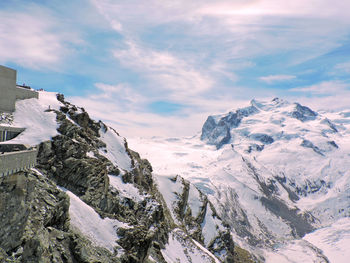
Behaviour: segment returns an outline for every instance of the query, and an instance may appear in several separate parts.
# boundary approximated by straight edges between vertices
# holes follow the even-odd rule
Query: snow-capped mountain
[[[203,126],[201,134],[188,138],[167,138],[137,139],[129,140],[130,145],[150,161],[153,165],[154,173],[161,175],[181,175],[208,196],[218,214],[231,228],[234,239],[240,245],[267,262],[348,262],[350,237],[350,111],[334,112],[316,112],[305,106],[276,98],[271,101],[265,102],[253,100],[249,106],[220,115],[209,116]]]
[[[180,263],[254,262],[255,258],[235,243],[230,232],[230,226],[223,221],[207,196],[188,181],[179,176],[159,175],[152,174],[152,165],[129,148],[127,141],[112,128],[99,121],[92,120],[84,109],[67,102],[62,94],[39,92],[39,98],[17,101],[15,113],[1,114],[0,124],[9,127],[23,127],[24,131],[14,138],[0,143],[3,148],[8,144],[23,145],[37,149],[37,166],[23,171],[14,170],[0,177],[0,262],[113,262],[134,263],[141,262]],[[14,150],[0,157],[20,158],[21,151]],[[7,165],[1,158],[0,165]]]
[[[267,102],[252,101],[249,106],[225,114],[208,117],[200,134],[189,138],[124,139],[112,128],[91,119],[86,111],[66,101],[62,95],[40,91],[39,99],[18,100],[14,114],[1,114],[0,124],[9,127],[24,127],[24,131],[12,140],[0,143],[38,147],[37,167],[0,177],[0,261],[11,262],[254,262],[348,262],[350,238],[350,161],[350,111],[336,112],[316,112],[305,106],[277,99]]]

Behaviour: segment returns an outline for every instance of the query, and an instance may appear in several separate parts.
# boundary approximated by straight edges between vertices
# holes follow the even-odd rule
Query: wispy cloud
[[[342,74],[349,74],[350,72],[350,61],[346,62],[345,62],[337,64],[334,66],[334,70],[330,73],[335,75]]]
[[[213,99],[194,96],[188,98],[185,102],[185,107],[177,109],[176,114],[163,114],[153,112],[150,106],[157,101],[157,97],[152,97],[138,92],[127,84],[110,85],[101,83],[97,83],[95,92],[85,97],[79,96],[68,97],[68,99],[77,105],[84,107],[93,118],[102,120],[114,127],[124,136],[130,137],[139,136],[174,136],[193,135],[199,132],[205,120],[208,115],[221,113],[225,112],[229,109],[247,105],[250,101],[230,98],[224,95],[217,97]]]
[[[282,92],[266,89],[255,89],[237,85],[237,81],[244,81],[245,76],[252,79],[251,72],[242,77],[240,71],[254,72],[255,68],[267,66],[252,78],[268,86],[275,83],[293,83],[299,79],[297,72],[273,76],[272,72],[288,72],[288,66],[294,66],[322,55],[337,47],[347,34],[350,23],[346,10],[347,5],[342,1],[335,0],[334,6],[328,9],[329,3],[325,1],[294,1],[290,3],[277,1],[233,1],[223,0],[214,2],[193,0],[183,1],[158,1],[154,0],[143,2],[133,0],[123,3],[107,0],[91,0],[97,7],[100,13],[109,21],[110,27],[123,36],[122,42],[110,49],[122,67],[136,73],[141,80],[137,85],[128,85],[139,97],[138,108],[125,106],[128,110],[120,113],[112,103],[109,104],[119,123],[123,123],[125,129],[131,134],[133,125],[144,133],[171,134],[189,134],[200,127],[207,115],[235,108],[253,97],[281,95]],[[150,113],[147,106],[158,100],[174,102],[185,106],[166,118],[160,114]],[[259,61],[260,57],[272,63]],[[288,95],[293,102],[293,96]]]
[[[316,109],[329,110],[340,110],[349,108],[350,99],[350,84],[342,81],[334,80],[336,81],[326,81],[309,86],[293,88],[288,91],[300,93],[297,97],[294,95],[289,96],[291,100],[296,100],[304,103]]]
[[[42,69],[55,68],[72,50],[71,45],[77,44],[81,44],[82,40],[76,35],[69,33],[69,31],[63,30],[55,19],[48,14],[48,9],[35,7],[37,8],[28,8],[25,12],[17,11],[0,11],[1,20],[0,29],[0,59],[1,63],[15,63],[24,67],[28,67],[36,69]]]
[[[42,85],[63,92],[69,92],[74,102],[83,106],[96,118],[106,120],[129,134],[170,134],[192,134],[200,128],[207,115],[223,112],[236,108],[253,97],[262,99],[277,96],[284,96],[293,101],[301,98],[310,103],[322,102],[332,108],[331,102],[335,97],[344,104],[349,96],[347,84],[349,80],[348,46],[350,31],[349,1],[339,0],[282,1],[278,0],[178,0],[121,1],[109,0],[70,0],[34,1],[17,0],[1,5],[0,46],[0,62],[10,65],[18,65],[27,76],[35,76],[36,80],[43,81]],[[289,90],[296,85],[300,87]],[[167,115],[162,114],[168,109]]]
[[[289,75],[268,75],[270,76],[265,76],[258,78],[262,81],[266,83],[271,84],[277,82],[289,81],[297,78],[295,77],[297,76]]]
[[[213,79],[199,70],[188,62],[166,51],[157,51],[143,47],[133,41],[127,41],[127,48],[113,51],[114,56],[119,60],[122,65],[136,71],[153,82],[153,85],[159,89],[165,89],[176,94],[176,96],[188,94],[191,95],[210,89],[214,83]]]
[[[350,85],[341,81],[326,81],[314,85],[303,87],[299,87],[290,89],[290,91],[294,92],[298,92],[307,93],[318,95],[336,95],[345,92],[350,92],[348,89]]]

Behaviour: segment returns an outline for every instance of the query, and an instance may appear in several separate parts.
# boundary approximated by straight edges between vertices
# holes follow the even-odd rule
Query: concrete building
[[[26,129],[9,126],[0,126],[0,176],[7,175],[28,169],[35,166],[36,164],[37,149],[33,148],[28,148],[24,145],[16,144],[5,144],[4,141],[10,141]],[[25,86],[20,86],[16,85],[16,78],[17,74],[15,70],[2,66],[0,66],[0,113],[3,112],[11,113],[15,111],[16,100],[20,100],[34,98],[38,98],[38,93],[30,88]]]
[[[10,140],[14,138],[25,130],[24,128],[20,128],[8,126],[0,126],[0,142],[6,141]]]
[[[17,74],[16,70],[5,67],[0,65],[0,112],[11,112],[15,111],[15,104],[16,100],[28,99],[33,98],[38,98],[38,92],[31,89],[29,87],[19,86],[16,85],[17,78]]]

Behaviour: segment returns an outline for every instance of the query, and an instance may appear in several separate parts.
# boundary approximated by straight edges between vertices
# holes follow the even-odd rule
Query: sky
[[[9,0],[0,2],[0,64],[16,69],[18,83],[29,85],[33,88],[63,93],[68,100],[86,109],[93,118],[102,120],[115,128],[125,137],[173,136],[190,136],[198,133],[208,115],[224,113],[242,106],[247,106],[251,99],[269,100],[278,97],[294,102],[298,101],[316,110],[342,110],[350,106],[350,0],[296,0],[290,1],[266,0],[99,0]]]

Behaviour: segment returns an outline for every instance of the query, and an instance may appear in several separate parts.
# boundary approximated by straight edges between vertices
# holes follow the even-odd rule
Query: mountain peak
[[[266,111],[270,110],[274,108],[289,106],[290,104],[289,102],[283,99],[276,97],[270,101],[262,101],[254,99],[253,98],[250,102],[250,105],[255,107],[258,109]]]
[[[209,116],[204,124],[202,129],[201,140],[210,145],[215,145],[217,149],[221,148],[224,144],[248,144],[245,149],[250,152],[250,149],[264,149],[264,146],[279,140],[290,140],[294,138],[306,139],[312,141],[306,138],[312,134],[317,134],[324,139],[327,139],[325,134],[336,131],[336,125],[330,122],[332,121],[325,122],[322,116],[308,107],[296,102],[292,103],[280,98],[275,98],[270,101],[259,101],[255,99],[251,100],[249,106],[243,108],[239,108],[226,114],[213,116]],[[312,128],[307,122],[315,121]],[[331,132],[329,126],[333,127]]]

